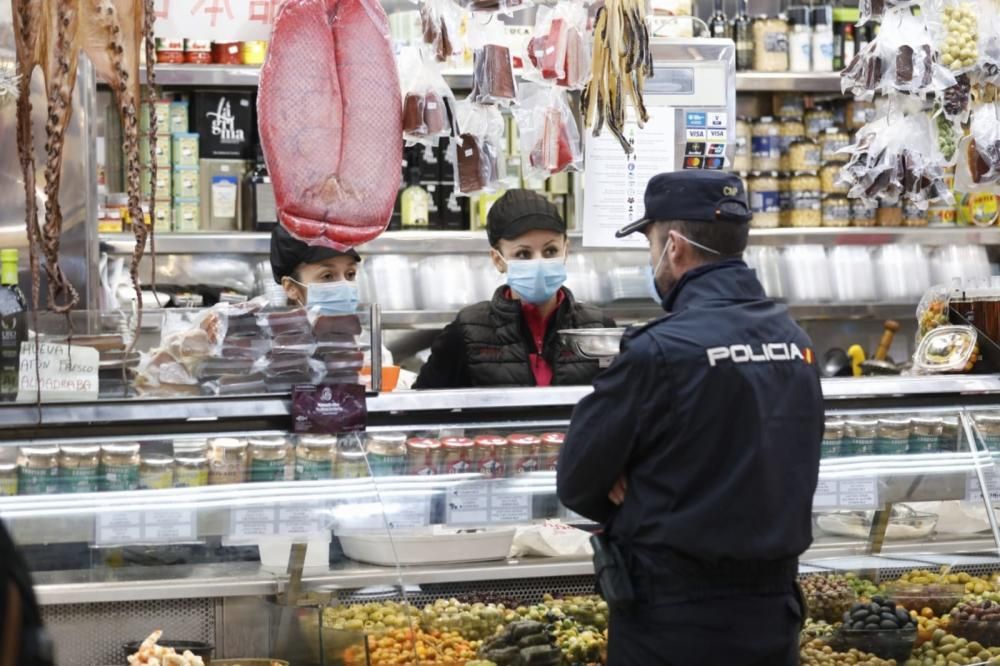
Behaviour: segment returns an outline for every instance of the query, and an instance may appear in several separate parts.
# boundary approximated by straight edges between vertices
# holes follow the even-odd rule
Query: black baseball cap
[[[621,238],[640,230],[654,221],[674,221],[748,223],[752,217],[742,180],[734,174],[717,171],[695,170],[683,170],[675,172],[663,173],[654,176],[648,183],[644,194],[645,212],[644,217],[620,229],[615,236]]]
[[[546,198],[535,191],[523,189],[513,189],[508,191],[497,200],[490,209],[487,218],[487,234],[491,246],[496,247],[501,239],[512,240],[531,230],[548,230],[565,234],[567,229],[566,224],[560,215],[556,206]]]
[[[279,225],[272,231],[270,247],[270,259],[273,275],[276,282],[280,283],[283,277],[291,276],[301,264],[308,264],[317,263],[333,257],[346,256],[358,262],[362,261],[360,255],[353,249],[342,252],[325,246],[317,245],[310,245],[294,237],[283,226]]]

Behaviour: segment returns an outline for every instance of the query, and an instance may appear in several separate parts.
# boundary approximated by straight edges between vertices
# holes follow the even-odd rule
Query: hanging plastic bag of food
[[[896,8],[886,12],[879,35],[855,56],[842,73],[841,89],[845,93],[849,92],[860,100],[871,100],[875,93],[885,94],[895,92],[919,95],[941,91],[956,84],[955,76],[939,63],[934,41],[923,19],[912,14],[909,8]]]
[[[440,65],[420,49],[406,48],[401,51],[397,60],[399,64],[403,103],[402,124],[404,137],[409,145],[416,143],[436,146],[441,138],[457,135],[456,103],[452,92],[441,73]]]
[[[902,199],[908,200],[921,209],[926,209],[930,202],[940,200],[953,205],[954,199],[944,179],[944,159],[940,152],[929,116],[924,113],[907,114],[900,111],[893,111],[858,130],[856,143],[840,151],[850,155],[849,162],[841,169],[839,180],[849,188],[849,196],[873,204],[894,205]]]
[[[1000,9],[990,0],[977,0],[976,15],[978,38],[978,53],[979,61],[977,69],[970,74],[981,83],[1000,86]]]
[[[474,12],[498,12],[509,15],[515,11],[529,6],[528,0],[458,0],[463,7]]]
[[[554,7],[542,6],[538,7],[532,36],[527,45],[525,77],[537,81],[548,81],[569,89],[582,89],[586,86],[590,56],[589,41],[586,36],[587,8],[582,3],[571,1],[561,2]]]
[[[979,11],[977,0],[944,0],[934,3],[928,3],[926,20],[934,39],[934,47],[940,52],[940,62],[954,74],[973,71],[978,65],[979,57],[979,20],[977,15]]]
[[[424,0],[420,7],[420,13],[423,41],[438,62],[444,62],[453,56],[461,54],[463,50],[460,34],[463,10],[451,0]]]
[[[958,143],[958,162],[956,168],[955,189],[962,192],[977,192],[995,188],[996,184],[1000,182],[1000,105],[995,102],[978,106],[972,111],[969,135]]]
[[[859,0],[858,6],[859,12],[859,17],[858,26],[863,26],[870,20],[881,20],[886,13],[899,8],[908,8],[920,4],[920,0]]]
[[[468,100],[464,100],[458,104],[458,113],[460,133],[457,140],[452,143],[452,161],[455,167],[455,178],[456,188],[461,195],[469,195],[484,192],[491,192],[502,188],[506,175],[504,147],[504,120],[498,108],[494,106],[485,106],[472,103]]]
[[[518,128],[522,162],[522,171],[525,177],[531,179],[545,179],[554,174],[566,171],[581,171],[583,162],[579,130],[568,102],[566,90],[544,84],[528,84],[524,86],[520,105],[513,110]]]
[[[517,96],[517,87],[514,75],[512,59],[504,26],[494,15],[474,14],[470,23],[469,36],[470,45],[473,49],[473,85],[469,100],[481,104],[513,104]]]

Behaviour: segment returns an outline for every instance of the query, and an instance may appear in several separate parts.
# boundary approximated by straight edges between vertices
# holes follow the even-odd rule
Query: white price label
[[[490,488],[486,483],[480,482],[456,486],[449,491],[447,497],[447,523],[452,524],[481,524],[489,521],[489,510]]]
[[[815,509],[836,508],[839,500],[838,493],[838,485],[836,481],[826,480],[820,480],[814,496],[813,505]]]
[[[1000,502],[1000,480],[994,467],[983,468],[983,475],[992,503]],[[983,497],[982,489],[980,485],[978,475],[974,472],[969,475],[967,483],[967,491],[966,495],[968,500],[972,501],[983,502]]]
[[[867,477],[836,480],[822,479],[818,483],[813,502],[814,509],[818,510],[833,509],[853,509],[857,510],[876,509],[880,507],[878,496],[878,486],[876,477]]]
[[[99,546],[173,543],[188,542],[196,539],[196,523],[193,510],[174,510],[166,509],[140,512],[136,511],[108,512],[99,514],[97,518],[96,541]]]
[[[270,536],[276,534],[277,517],[275,507],[256,507],[250,508],[233,510],[230,515],[230,536],[240,538]]]
[[[491,496],[490,523],[523,523],[530,522],[532,517],[532,495],[528,493],[507,493],[494,491]]]

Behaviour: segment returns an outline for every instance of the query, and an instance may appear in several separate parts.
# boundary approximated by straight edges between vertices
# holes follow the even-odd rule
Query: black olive
[[[898,619],[903,622],[911,622],[912,618],[910,614],[903,608],[897,608],[895,614]]]
[[[898,627],[897,623],[893,620],[884,620],[879,624],[880,628],[885,629],[897,629]]]

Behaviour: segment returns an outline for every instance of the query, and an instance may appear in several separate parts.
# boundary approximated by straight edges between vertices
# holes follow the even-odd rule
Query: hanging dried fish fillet
[[[637,121],[641,128],[649,118],[643,99],[645,79],[653,75],[653,66],[646,15],[645,2],[641,0],[609,0],[598,12],[595,23],[592,68],[592,76],[583,96],[584,120],[585,126],[592,129],[594,136],[598,136],[605,125],[618,139],[627,155],[634,150],[624,134],[625,110],[630,103],[635,109]]]

